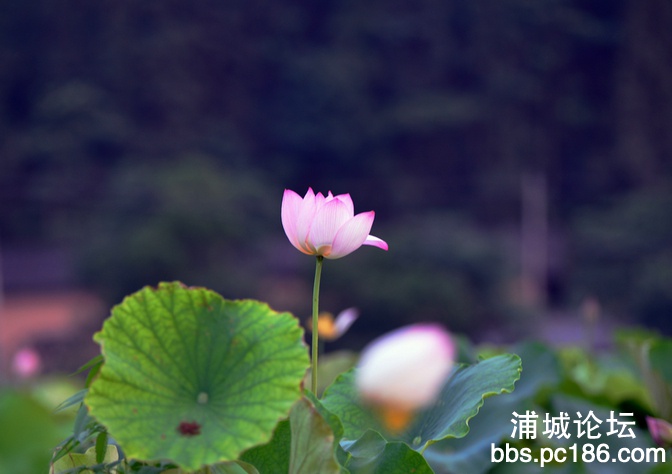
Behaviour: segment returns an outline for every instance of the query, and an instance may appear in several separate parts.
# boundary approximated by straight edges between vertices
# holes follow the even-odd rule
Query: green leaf
[[[402,442],[388,442],[377,432],[370,430],[363,434],[357,441],[346,441],[341,444],[348,454],[346,465],[351,474],[404,474],[408,473],[423,474],[428,474],[433,472],[421,454],[413,450],[406,444]]]
[[[597,354],[592,354],[579,347],[564,347],[557,350],[561,362],[563,375],[562,390],[566,393],[572,393],[600,404],[615,406],[625,402],[636,402],[650,410],[652,405],[651,398],[631,362],[631,361],[615,353],[608,352]]]
[[[651,368],[659,374],[668,386],[672,386],[672,364],[669,363],[672,359],[672,339],[660,339],[655,341],[651,344],[649,352],[649,357]]]
[[[646,367],[644,376],[656,409],[659,415],[667,419],[672,418],[672,364],[669,363],[672,358],[672,340],[668,339],[658,339],[652,341],[648,351],[649,365]]]
[[[290,423],[288,419],[282,421],[277,425],[269,442],[263,445],[254,447],[244,452],[240,457],[241,460],[255,466],[262,474],[280,472],[285,473],[289,471],[291,438]]]
[[[326,389],[321,402],[324,407],[339,418],[343,427],[343,438],[350,440],[355,440],[361,437],[364,433],[370,429],[379,432],[384,432],[384,428],[378,419],[371,410],[361,404],[359,398],[355,384],[356,368],[354,368],[337,377],[334,383]]]
[[[306,390],[304,394],[307,399],[311,402],[325,421],[329,424],[335,439],[334,444],[339,446],[339,441],[343,436],[344,431],[343,426],[339,418],[324,407],[320,400],[311,392]]]
[[[340,474],[340,467],[335,458],[334,435],[329,425],[319,413],[318,411],[307,399],[302,398],[293,408],[290,414],[291,444],[291,452],[289,470],[289,474],[309,474],[313,473],[328,474]]]
[[[102,463],[104,458],[106,454],[107,446],[108,436],[107,432],[103,431],[97,436],[95,445],[96,459],[97,463]]]
[[[520,358],[512,354],[505,354],[488,359],[472,365],[458,365],[444,386],[434,405],[420,413],[408,431],[402,434],[399,439],[407,442],[416,449],[423,449],[433,442],[447,438],[458,438],[466,435],[469,430],[468,421],[476,415],[488,396],[513,391],[515,382],[519,379],[522,368]],[[360,438],[369,428],[385,434],[384,429],[373,413],[360,403],[355,386],[355,371],[351,370],[337,378],[333,385],[326,390],[322,402],[326,408],[341,419],[344,429],[344,437],[350,440]]]
[[[242,455],[241,459],[253,465],[262,473],[272,473],[279,472],[293,474],[331,473],[336,474],[342,472],[335,456],[337,444],[333,431],[320,410],[313,405],[309,399],[303,398],[293,406],[288,420],[282,421],[278,426],[271,441],[265,445],[250,449]],[[338,424],[338,420],[331,414],[325,411],[326,416],[331,418],[330,422]]]
[[[651,470],[646,473],[649,474],[672,474],[672,464],[668,463],[661,463],[657,465]]]
[[[73,437],[81,442],[85,440],[90,433],[91,435],[89,428],[93,425],[95,425],[95,422],[89,414],[89,409],[85,404],[81,404],[79,408],[74,422],[73,431]]]
[[[337,376],[352,368],[356,364],[358,357],[356,353],[345,351],[337,351],[321,355],[319,359],[318,374],[318,395],[322,394],[327,387],[333,383]],[[309,371],[304,382],[306,387],[311,387],[311,374]]]
[[[247,463],[240,461],[230,461],[232,462],[219,463],[214,465],[208,466],[205,468],[194,471],[190,474],[259,474],[259,471],[253,466]],[[185,474],[183,470],[179,469],[170,469],[166,471],[161,471],[161,474]]]
[[[558,359],[551,349],[539,343],[525,343],[513,349],[515,353],[521,357],[524,369],[513,393],[496,397],[484,404],[478,415],[469,421],[469,435],[461,438],[448,438],[434,444],[424,451],[424,456],[437,472],[454,472],[462,474],[483,474],[493,467],[490,457],[491,444],[499,445],[502,440],[511,434],[512,428],[511,418],[514,411],[523,412],[527,409],[539,411],[532,403],[541,390],[554,390],[560,379],[560,371]]]
[[[372,430],[367,430],[358,440],[344,440],[341,444],[345,451],[353,458],[367,460],[379,456],[384,450],[387,442],[380,433]]]
[[[406,444],[402,442],[391,442],[386,444],[384,451],[378,458],[374,459],[375,471],[367,470],[363,472],[359,470],[353,470],[351,474],[405,474],[409,473],[418,474],[433,474],[433,472],[422,455],[418,452],[413,450]]]
[[[633,331],[632,334],[628,333],[619,334],[618,342],[627,350],[637,363],[643,380],[649,394],[654,413],[659,417],[665,419],[672,418],[672,372],[669,361],[672,356],[672,341],[667,338],[663,338],[657,334],[643,331]]]
[[[89,372],[87,375],[85,382],[85,387],[88,388],[95,379],[100,371],[103,361],[98,361],[96,360],[95,364],[93,364],[90,368]],[[102,359],[102,354],[101,357]]]
[[[91,359],[75,371],[73,375],[79,374],[87,370],[100,365],[104,362],[104,359],[102,355],[97,355]]]
[[[629,427],[633,433],[634,437],[622,437],[617,434],[608,435],[612,428],[620,429],[618,425],[614,426],[606,420],[613,414],[617,419],[632,420],[632,417],[622,417],[619,410],[596,405],[587,400],[558,393],[552,397],[551,414],[557,414],[563,412],[568,413],[573,421],[568,427],[569,439],[553,440],[566,448],[576,443],[579,447],[579,452],[583,452],[583,445],[592,444],[596,447],[603,443],[607,444],[611,458],[615,459],[620,450],[626,449],[630,452],[637,450],[645,451],[655,446],[651,438],[647,433],[636,426]],[[585,462],[585,472],[591,474],[601,474],[607,472],[611,474],[644,474],[649,472],[655,464],[644,459],[641,463],[632,461],[626,462],[610,462],[606,464],[598,462]],[[591,410],[596,418],[603,423],[593,423],[596,429],[593,435],[599,435],[599,439],[591,439],[586,436],[579,437],[577,433],[576,420],[584,419]],[[574,465],[572,461],[568,459],[565,464]]]
[[[75,468],[86,467],[90,467],[105,463],[111,463],[119,459],[117,448],[113,445],[107,445],[102,461],[95,460],[97,456],[95,447],[90,448],[84,453],[69,453],[54,463],[49,474],[59,474],[68,472]],[[84,474],[90,474],[95,472],[89,469],[81,471]]]
[[[268,440],[279,419],[284,418],[300,395],[300,385],[308,364],[308,356],[298,321],[291,314],[274,312],[265,304],[253,300],[228,301],[212,291],[201,288],[187,288],[178,283],[161,283],[157,289],[147,287],[128,297],[112,310],[112,315],[94,338],[101,346],[105,361],[98,377],[92,384],[85,400],[95,418],[108,427],[110,435],[118,441],[130,459],[168,459],[185,468],[194,470],[206,465],[235,460],[242,451]]]
[[[81,373],[89,369],[85,382],[85,387],[88,388],[95,377],[97,375],[104,360],[103,356],[99,354],[87,362],[74,372],[72,375],[76,375]]]
[[[372,430],[367,430],[358,440],[342,440],[341,445],[342,451],[339,458],[342,465],[346,467],[350,473],[365,474],[375,471],[379,459],[385,449],[387,442],[380,433]]]
[[[88,390],[89,389],[82,389],[77,392],[57,406],[54,412],[57,413],[82,402]]]
[[[249,464],[245,463],[241,461],[237,461],[233,462],[230,462],[218,464],[210,468],[210,474],[259,474],[259,471],[253,466]]]
[[[423,449],[436,441],[448,438],[461,438],[469,432],[469,420],[478,414],[479,409],[483,406],[486,397],[503,393],[509,393],[513,391],[515,382],[519,379],[522,368],[521,359],[515,354],[505,354],[484,360],[472,365],[461,365],[453,373],[443,388],[434,405],[422,413],[414,423],[404,437],[415,449]]]
[[[67,426],[62,426],[53,418],[51,410],[45,407],[26,392],[10,389],[0,388],[0,473],[15,474],[32,474],[38,472],[43,473],[50,460],[50,451],[67,433]]]

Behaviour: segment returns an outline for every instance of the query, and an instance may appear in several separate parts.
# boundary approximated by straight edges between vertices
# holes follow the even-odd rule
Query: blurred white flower
[[[383,420],[390,430],[399,430],[405,426],[415,411],[432,403],[438,395],[453,367],[455,354],[455,346],[449,333],[439,324],[415,324],[394,331],[377,339],[363,350],[356,374],[356,385],[362,398],[383,414]]]

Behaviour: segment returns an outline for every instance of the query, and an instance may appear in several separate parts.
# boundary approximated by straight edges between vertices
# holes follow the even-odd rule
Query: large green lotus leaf
[[[251,300],[229,301],[211,291],[201,288],[187,288],[178,283],[161,283],[157,289],[147,287],[128,297],[112,310],[112,314],[96,337],[106,361],[85,399],[92,415],[108,427],[110,433],[124,449],[127,457],[146,460],[167,459],[193,471],[206,464],[235,460],[242,451],[268,440],[279,419],[285,417],[301,393],[301,382],[309,362],[298,321],[288,313],[276,313],[265,304]]]
[[[424,451],[424,455],[436,473],[453,472],[464,474],[482,474],[491,470],[493,466],[490,456],[491,444],[499,445],[502,440],[511,434],[512,428],[511,418],[514,411],[523,413],[527,410],[540,410],[533,402],[542,390],[554,390],[560,379],[560,371],[559,362],[554,352],[548,347],[539,343],[528,342],[514,348],[514,352],[521,357],[524,369],[513,393],[499,396],[487,401],[480,410],[478,415],[469,421],[469,435],[461,438],[448,438],[434,444]]]
[[[516,381],[520,378],[522,363],[519,356],[512,354],[504,354],[483,360],[473,365],[459,365],[442,389],[434,405],[422,413],[414,423],[404,437],[416,449],[423,449],[436,441],[448,438],[461,438],[469,432],[469,420],[476,416],[484,403],[484,399],[490,396],[512,392]]]
[[[469,430],[468,421],[476,415],[488,396],[513,391],[515,382],[519,379],[521,370],[521,361],[518,356],[511,354],[504,354],[469,365],[460,364],[454,370],[439,395],[434,405],[419,414],[407,432],[397,437],[387,434],[388,439],[397,438],[406,442],[416,449],[422,449],[436,441],[447,438],[458,438],[466,435]],[[349,440],[358,439],[369,429],[384,433],[386,432],[371,410],[360,402],[355,385],[355,369],[340,376],[325,392],[322,402],[325,407],[341,419],[344,429],[344,437]]]

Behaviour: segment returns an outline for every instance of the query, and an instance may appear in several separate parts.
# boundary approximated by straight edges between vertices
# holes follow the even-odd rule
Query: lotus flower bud
[[[384,422],[390,431],[397,431],[406,426],[415,411],[431,404],[436,398],[452,369],[455,355],[455,346],[449,333],[439,324],[416,324],[399,329],[381,337],[373,342],[363,350],[356,374],[356,384],[362,399],[380,412]]]
[[[667,448],[672,447],[672,424],[664,420],[651,417],[646,417],[647,425],[650,433],[655,443],[662,447]]]

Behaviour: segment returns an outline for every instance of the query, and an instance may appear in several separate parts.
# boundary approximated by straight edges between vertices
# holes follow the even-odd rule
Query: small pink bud
[[[649,431],[654,441],[660,446],[666,448],[672,447],[672,424],[664,420],[647,416],[646,419]]]
[[[29,378],[39,373],[42,365],[40,356],[34,349],[28,348],[24,348],[16,352],[12,361],[12,370],[14,374],[23,379]]]

